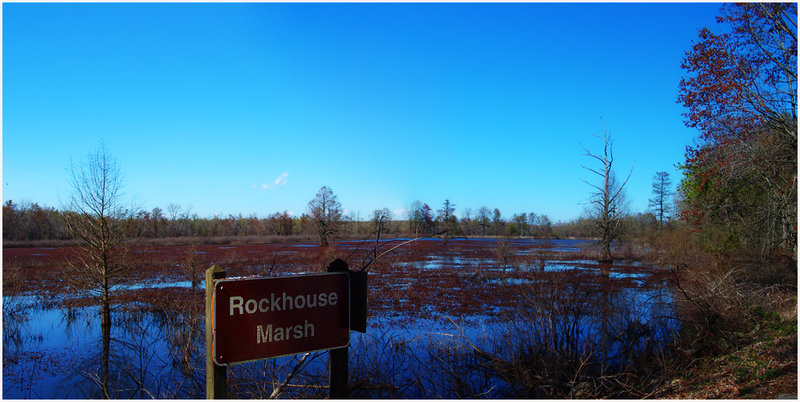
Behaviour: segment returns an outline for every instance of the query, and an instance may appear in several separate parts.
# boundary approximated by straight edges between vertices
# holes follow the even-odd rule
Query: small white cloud
[[[270,184],[261,184],[260,189],[263,190],[269,190],[286,185],[288,183],[288,179],[289,173],[284,172]],[[254,189],[258,186],[254,185],[252,186]]]

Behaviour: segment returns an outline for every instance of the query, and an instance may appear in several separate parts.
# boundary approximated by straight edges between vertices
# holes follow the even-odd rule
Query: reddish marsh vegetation
[[[89,295],[72,291],[60,275],[64,258],[70,258],[70,248],[30,249],[4,249],[4,397],[126,397],[195,398],[204,396],[203,292],[199,273],[214,263],[226,269],[228,277],[284,275],[322,271],[335,258],[343,258],[355,270],[369,265],[368,332],[352,335],[350,359],[350,395],[362,397],[554,397],[647,397],[643,384],[662,357],[663,347],[677,327],[671,316],[672,292],[665,284],[668,271],[633,263],[599,266],[596,262],[573,259],[587,241],[452,239],[445,243],[440,240],[421,240],[390,250],[401,241],[338,242],[326,248],[303,244],[158,246],[131,248],[137,268],[114,293],[111,332],[107,346],[99,338],[95,300]],[[228,372],[230,397],[323,397],[327,395],[326,352],[231,366]],[[45,364],[52,373],[48,378],[30,378],[25,376]]]

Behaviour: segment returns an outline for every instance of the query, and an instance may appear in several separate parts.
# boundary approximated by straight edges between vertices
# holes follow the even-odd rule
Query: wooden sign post
[[[226,376],[228,367],[216,365],[213,359],[214,325],[214,316],[213,293],[215,280],[225,278],[225,271],[215,265],[205,271],[205,283],[206,289],[205,312],[206,352],[206,393],[207,399],[227,399]]]
[[[348,383],[349,374],[348,367],[349,354],[348,347],[333,349],[329,351],[329,398],[334,399],[347,399],[349,396]],[[327,272],[348,272],[348,266],[342,259],[336,259],[327,268]]]
[[[226,365],[329,349],[329,363],[330,397],[339,399],[348,398],[348,350],[351,330],[366,332],[366,272],[351,272],[344,261],[337,259],[328,268],[327,273],[260,278],[237,278],[225,279],[225,272],[215,265],[206,271],[206,364],[207,398],[214,399],[227,397],[225,385]],[[356,301],[351,303],[351,292],[356,294]]]
[[[346,347],[350,340],[349,317],[349,275],[345,272],[335,272],[277,277],[226,279],[216,281],[214,285],[214,329],[213,360],[218,365],[226,365],[336,348]]]

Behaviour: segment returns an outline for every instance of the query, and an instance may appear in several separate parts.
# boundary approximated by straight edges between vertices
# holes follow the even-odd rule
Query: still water
[[[411,274],[397,277],[387,272],[370,272],[370,309],[367,334],[351,332],[350,375],[355,397],[402,398],[514,397],[514,387],[499,376],[480,370],[471,356],[483,354],[510,361],[517,359],[520,348],[536,349],[536,345],[555,345],[570,353],[601,356],[603,366],[625,365],[635,354],[668,341],[678,326],[672,318],[672,293],[659,268],[630,263],[599,267],[595,262],[583,260],[558,260],[558,253],[578,250],[588,243],[578,240],[516,240],[510,245],[518,259],[537,254],[535,247],[548,246],[548,258],[543,267],[532,264],[510,265],[499,261],[495,240],[470,240],[470,247],[493,251],[472,256],[436,248],[428,249],[424,258],[394,261],[392,268]],[[65,308],[49,294],[24,294],[3,298],[3,398],[15,399],[158,398],[205,398],[204,315],[201,302],[181,304],[181,308],[165,310],[143,308],[148,300],[116,306],[110,331],[104,334],[96,306]],[[231,366],[228,371],[230,397],[267,397],[301,359],[299,355]],[[318,398],[327,396],[327,352],[310,354],[287,387],[285,396]],[[424,299],[415,294],[424,284],[418,282],[421,275],[452,276],[460,281]],[[128,289],[191,288],[189,280],[143,282]],[[470,303],[479,305],[475,310],[458,309]],[[473,296],[478,288],[490,296]],[[382,289],[373,293],[373,281]]]

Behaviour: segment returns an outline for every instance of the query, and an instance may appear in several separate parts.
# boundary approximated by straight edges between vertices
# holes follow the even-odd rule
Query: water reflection
[[[640,363],[642,359],[656,352],[678,327],[671,317],[672,296],[665,283],[654,277],[657,268],[617,264],[600,266],[591,261],[548,261],[541,270],[534,264],[520,264],[514,268],[499,267],[499,260],[490,256],[473,256],[435,250],[420,261],[399,261],[394,267],[415,272],[445,271],[466,281],[465,285],[440,290],[439,297],[413,312],[400,309],[370,316],[368,334],[352,333],[350,358],[352,397],[417,398],[590,397],[575,390],[575,383]],[[97,307],[64,307],[43,303],[41,297],[26,295],[4,296],[3,347],[3,398],[173,398],[192,399],[205,397],[203,297],[191,292],[191,281],[131,285],[126,291],[174,291],[169,308],[157,307],[149,299],[115,306],[110,326],[102,326]],[[289,357],[233,366],[229,371],[230,397],[267,397],[300,359]],[[471,287],[513,287],[517,292],[510,308],[486,302],[480,314],[455,315],[444,310],[441,304],[455,296],[454,303],[463,303]],[[326,397],[327,354],[320,353],[307,360],[295,380],[286,387],[287,397]],[[398,294],[398,307],[409,301],[417,284],[412,275],[406,280],[386,284]],[[553,247],[579,247],[563,241]],[[532,242],[515,242],[514,247],[530,246]],[[484,242],[483,247],[494,247],[494,242]]]

